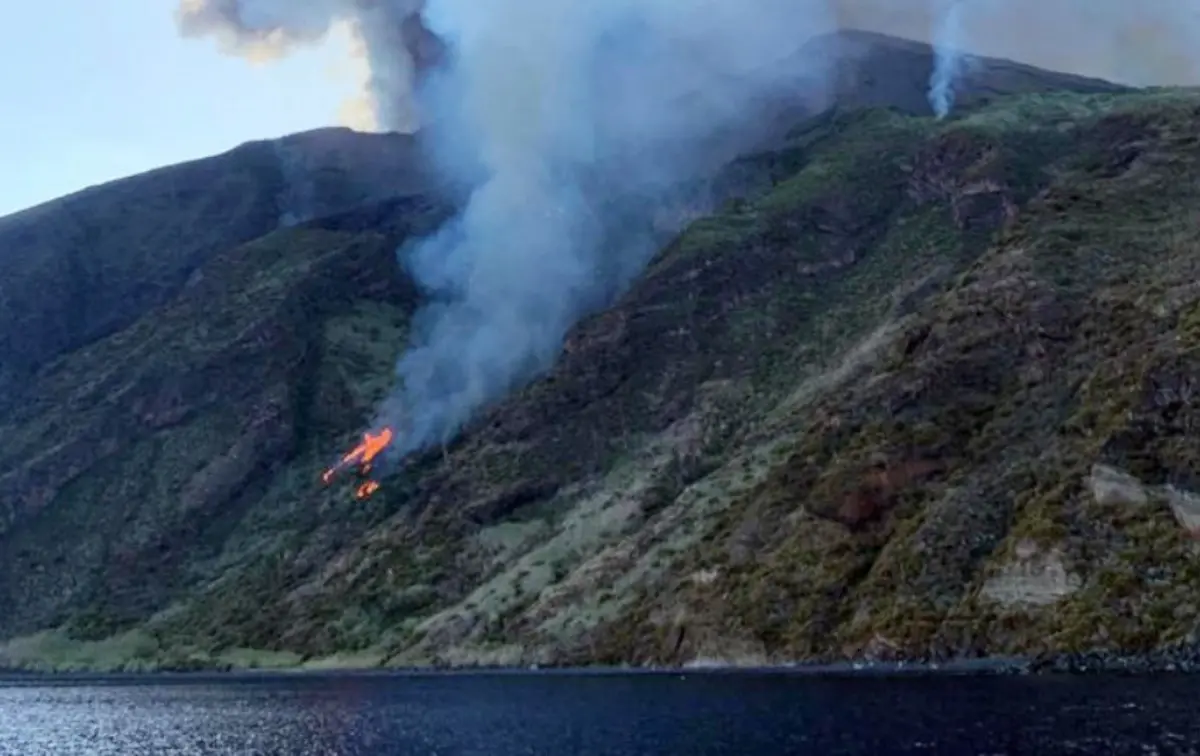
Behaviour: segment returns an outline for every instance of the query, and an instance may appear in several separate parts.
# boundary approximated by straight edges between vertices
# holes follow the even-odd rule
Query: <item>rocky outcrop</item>
[[[1108,466],[1097,464],[1092,467],[1088,483],[1093,497],[1097,503],[1103,506],[1131,506],[1138,507],[1149,503],[1150,497],[1145,485],[1133,476]]]
[[[1103,465],[1098,464],[1093,466],[1089,481],[1092,495],[1097,503],[1104,506],[1142,507],[1151,504],[1167,507],[1177,523],[1190,538],[1200,540],[1200,495],[1173,485],[1149,486],[1128,473]]]
[[[1061,548],[1041,549],[1034,542],[1026,540],[1018,543],[1014,551],[1014,558],[1003,566],[998,574],[986,580],[980,590],[980,597],[1008,608],[1037,607],[1055,604],[1072,595],[1080,588],[1082,581],[1079,575],[1069,572],[1064,563],[1064,556]]]

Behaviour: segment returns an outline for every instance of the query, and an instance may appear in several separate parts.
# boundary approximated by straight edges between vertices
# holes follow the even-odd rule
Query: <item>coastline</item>
[[[342,678],[492,676],[587,676],[785,676],[823,678],[871,678],[945,676],[1028,676],[1114,674],[1140,675],[1200,673],[1200,648],[1191,648],[1134,655],[1121,655],[1102,652],[1070,653],[1024,657],[990,657],[941,661],[875,661],[803,662],[756,666],[709,662],[697,665],[671,666],[491,666],[487,665],[387,667],[323,666],[267,667],[232,667],[199,669],[89,670],[54,671],[0,667],[0,686],[27,683],[74,684],[93,682],[109,683],[159,681],[195,682]]]

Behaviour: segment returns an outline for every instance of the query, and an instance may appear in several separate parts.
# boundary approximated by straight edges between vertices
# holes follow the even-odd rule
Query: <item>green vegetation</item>
[[[1173,516],[1162,486],[1199,491],[1200,219],[1200,95],[1175,90],[1102,95],[1061,93],[1007,97],[944,123],[881,108],[833,112],[800,128],[779,150],[738,166],[768,176],[763,190],[695,223],[663,250],[620,302],[580,324],[553,373],[510,396],[452,445],[409,460],[365,503],[344,487],[319,485],[319,472],[353,440],[389,388],[417,299],[393,261],[402,233],[294,227],[233,241],[204,258],[185,285],[108,334],[59,351],[39,369],[1,433],[0,486],[0,619],[0,664],[43,669],[153,669],[604,662],[625,663],[942,656],[1094,649],[1143,650],[1187,639],[1200,619],[1195,547]],[[1150,492],[1144,505],[1098,503],[1087,478],[1097,462],[1129,472]],[[416,234],[437,222],[433,211],[403,226]]]

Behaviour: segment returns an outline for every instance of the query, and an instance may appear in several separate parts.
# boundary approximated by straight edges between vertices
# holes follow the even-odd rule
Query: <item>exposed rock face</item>
[[[1083,583],[1078,575],[1068,572],[1064,564],[1062,549],[1041,550],[1034,542],[1026,540],[1017,544],[1013,560],[1004,566],[999,574],[987,580],[980,589],[981,597],[1007,607],[1037,607],[1055,604],[1075,593]]]
[[[1168,486],[1163,490],[1173,514],[1180,525],[1193,539],[1200,540],[1200,495],[1178,489],[1173,486]]]
[[[1107,466],[1097,464],[1093,466],[1089,482],[1093,498],[1100,506],[1139,507],[1152,503],[1166,506],[1179,525],[1190,538],[1200,540],[1200,495],[1169,484],[1161,486],[1149,486],[1131,475]]]
[[[1132,476],[1108,466],[1098,464],[1093,466],[1089,481],[1092,494],[1097,503],[1103,506],[1112,505],[1123,505],[1140,506],[1148,503],[1149,495],[1141,482]]]

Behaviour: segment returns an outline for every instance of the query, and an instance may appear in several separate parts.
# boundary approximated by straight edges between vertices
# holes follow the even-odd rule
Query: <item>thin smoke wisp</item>
[[[1143,5],[1116,0],[908,0],[910,9],[925,4],[936,61],[929,82],[929,101],[936,115],[944,117],[953,107],[955,90],[970,67],[973,54],[1007,58],[1045,68],[1135,85],[1200,85],[1200,4],[1191,0],[1158,0]],[[849,0],[851,5],[870,5],[883,0]]]
[[[949,114],[954,102],[954,86],[961,75],[966,61],[965,53],[956,47],[961,41],[961,18],[965,0],[942,0],[944,6],[937,29],[933,32],[934,66],[930,79],[929,98],[931,107],[938,118],[944,118]]]

